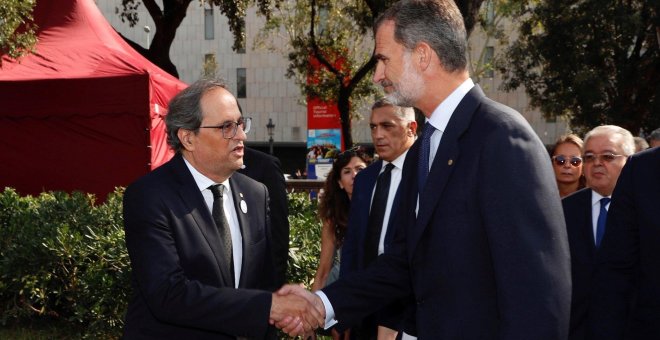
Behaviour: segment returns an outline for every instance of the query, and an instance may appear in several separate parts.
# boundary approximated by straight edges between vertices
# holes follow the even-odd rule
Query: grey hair
[[[401,119],[407,122],[414,121],[415,119],[415,113],[413,107],[404,107],[396,105],[392,101],[385,97],[379,99],[372,105],[371,109],[372,111],[378,108],[387,107],[393,107],[395,115]]]
[[[635,153],[635,144],[633,136],[630,131],[618,126],[614,125],[602,125],[593,129],[586,134],[584,140],[584,145],[586,145],[591,137],[596,136],[606,135],[607,136],[615,134],[621,135],[622,139],[620,147],[621,147],[625,156],[629,156]]]
[[[177,94],[170,102],[168,106],[168,113],[165,118],[167,137],[167,141],[169,145],[176,153],[180,153],[183,149],[183,145],[178,137],[178,130],[183,129],[190,130],[197,134],[203,119],[203,115],[200,102],[204,94],[213,89],[218,88],[227,89],[226,83],[218,79],[200,79],[188,87]]]
[[[444,69],[449,72],[467,70],[467,37],[463,17],[453,0],[402,0],[397,2],[378,17],[374,24],[374,34],[385,21],[393,21],[395,25],[394,36],[395,40],[409,50],[414,49],[420,41],[430,45],[437,55]]]
[[[660,128],[658,128],[650,133],[649,138],[648,136],[649,141],[654,140],[660,140]]]

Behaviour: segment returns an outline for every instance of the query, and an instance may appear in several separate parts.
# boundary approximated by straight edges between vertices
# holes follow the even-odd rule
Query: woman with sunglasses
[[[551,151],[551,158],[553,163],[553,167],[559,191],[562,198],[576,191],[585,187],[585,179],[583,175],[581,152],[583,145],[582,139],[576,135],[572,134],[560,136]]]
[[[346,231],[350,202],[353,190],[353,182],[357,173],[368,165],[368,160],[364,153],[358,150],[351,149],[339,154],[335,160],[325,182],[322,195],[319,201],[319,215],[322,221],[321,252],[318,267],[312,287],[312,291],[318,290],[335,281],[339,275],[339,255]],[[333,339],[342,339],[342,335],[333,330],[332,333]]]

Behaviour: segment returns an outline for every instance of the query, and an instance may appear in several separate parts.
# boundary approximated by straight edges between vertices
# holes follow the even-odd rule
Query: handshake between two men
[[[320,297],[306,290],[301,286],[291,285],[285,285],[273,294],[270,315],[270,323],[280,329],[288,335],[293,336],[308,335],[319,327],[323,327],[325,323],[325,309]]]

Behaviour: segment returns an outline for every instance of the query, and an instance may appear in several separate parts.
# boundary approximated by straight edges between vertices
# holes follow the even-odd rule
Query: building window
[[[244,68],[237,68],[237,97],[240,98],[246,98],[246,69]]]
[[[486,16],[486,20],[487,24],[493,24],[495,16],[495,5],[493,0],[488,0],[486,4],[487,8]]]
[[[213,40],[214,38],[214,15],[213,8],[208,8],[204,10],[204,30],[205,40]]]
[[[218,65],[216,61],[216,58],[214,53],[209,53],[211,54],[205,54],[204,59],[204,63],[202,73],[204,77],[210,78],[214,78],[216,75]]]
[[[494,76],[494,47],[490,46],[485,47],[484,56],[484,77],[489,78],[493,78]]]

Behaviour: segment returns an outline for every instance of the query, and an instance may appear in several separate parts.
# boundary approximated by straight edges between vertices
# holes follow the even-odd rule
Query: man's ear
[[[417,122],[414,120],[413,120],[409,122],[409,129],[408,131],[411,135],[411,137],[416,135],[417,133]]]
[[[193,151],[194,149],[194,145],[193,141],[195,136],[193,132],[193,131],[186,129],[180,128],[177,133],[177,135],[184,149],[188,151]]]
[[[415,56],[415,61],[417,61],[420,70],[424,71],[428,68],[431,62],[433,50],[426,42],[421,42],[417,44],[414,50]]]

